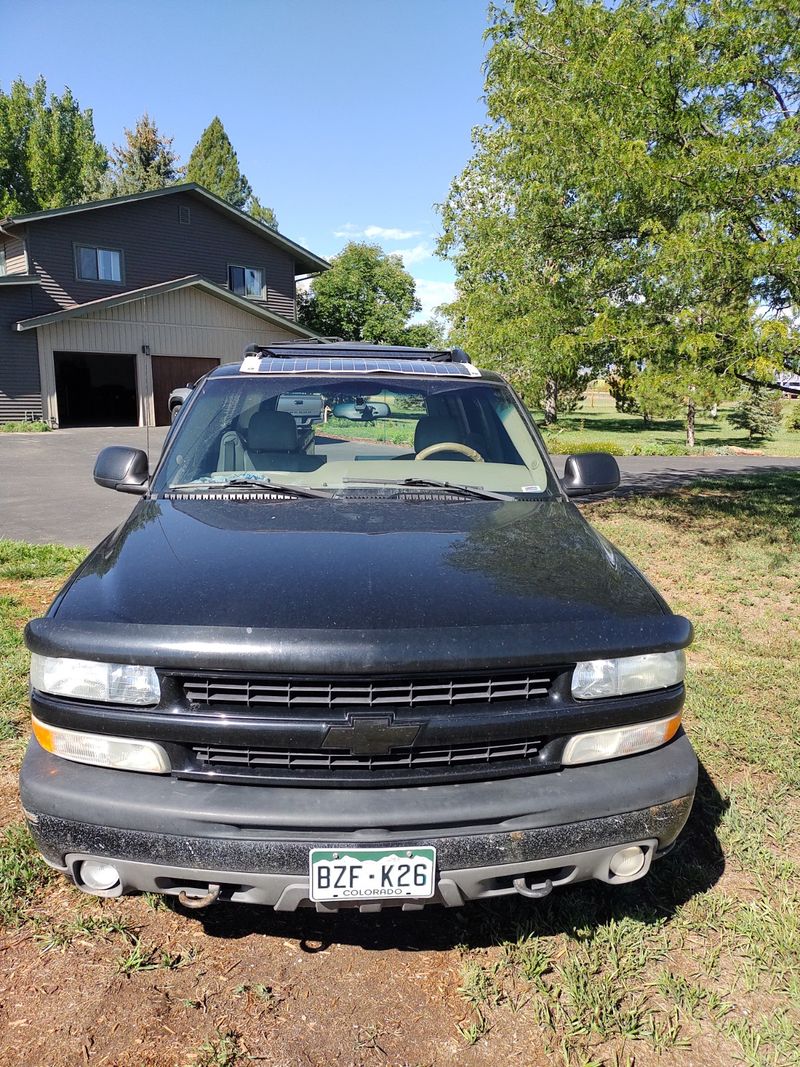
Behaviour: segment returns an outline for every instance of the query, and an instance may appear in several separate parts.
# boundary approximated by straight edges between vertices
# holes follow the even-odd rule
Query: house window
[[[259,299],[263,298],[264,288],[264,273],[262,269],[256,268],[230,265],[228,269],[228,278],[230,290],[237,295]]]
[[[76,270],[78,278],[84,280],[122,282],[122,256],[121,251],[80,245],[76,249]]]
[[[6,263],[5,243],[0,243],[0,276],[5,276],[7,272]]]

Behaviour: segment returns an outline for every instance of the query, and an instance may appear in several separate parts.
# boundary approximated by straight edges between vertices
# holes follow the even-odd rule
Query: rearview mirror
[[[108,446],[100,452],[95,463],[93,475],[95,482],[102,487],[133,494],[143,495],[147,492],[149,481],[148,459],[145,451],[125,446]]]
[[[347,419],[353,421],[372,421],[376,419],[389,417],[391,413],[389,405],[383,402],[360,400],[346,402],[334,403],[332,410],[333,417]]]
[[[567,457],[562,484],[568,496],[582,496],[613,492],[619,486],[620,472],[616,459],[607,453],[584,453]]]

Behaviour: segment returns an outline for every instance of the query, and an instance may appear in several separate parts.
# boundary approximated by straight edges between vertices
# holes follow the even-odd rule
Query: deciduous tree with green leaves
[[[309,292],[300,294],[298,318],[302,324],[324,336],[332,336],[347,340],[394,344],[428,345],[441,343],[441,333],[435,322],[409,325],[409,317],[421,308],[415,293],[415,280],[404,267],[400,256],[388,254],[377,244],[349,242],[338,256],[332,257],[330,269],[313,280]]]
[[[240,169],[237,155],[219,117],[215,116],[203,133],[191,153],[186,170],[187,181],[201,185],[240,210],[246,211],[259,221],[272,228],[277,228],[277,221],[274,211],[262,204],[254,194],[251,184]]]
[[[111,166],[107,181],[108,196],[128,195],[167,187],[179,180],[183,170],[178,166],[179,158],[172,150],[173,139],[162,135],[155,123],[146,112],[137,122],[134,129],[125,129],[125,144],[121,146],[114,145],[110,160]]]
[[[0,216],[55,208],[92,199],[99,195],[103,176],[107,166],[106,149],[96,140],[91,109],[82,109],[69,88],[65,88],[63,94],[48,93],[45,79],[41,77],[30,86],[20,77],[12,83],[8,92],[0,91]]]
[[[450,309],[456,333],[479,359],[507,371],[525,389],[553,393],[559,378],[573,381],[580,367],[657,367],[662,374],[677,374],[684,364],[723,377],[741,376],[771,384],[776,368],[800,366],[800,335],[790,312],[800,301],[800,8],[783,0],[624,0],[611,6],[590,0],[518,1],[490,9],[486,71],[487,123],[474,133],[474,155],[442,204],[443,235],[439,250],[453,259],[457,272],[457,297]]]
[[[655,420],[683,418],[685,424],[687,446],[694,447],[696,443],[696,418],[703,413],[715,410],[719,403],[728,398],[732,389],[730,380],[696,361],[684,360],[665,371],[655,362],[642,367],[628,367],[621,374],[617,368],[609,376],[609,386],[618,410],[642,415],[645,425],[650,426]]]

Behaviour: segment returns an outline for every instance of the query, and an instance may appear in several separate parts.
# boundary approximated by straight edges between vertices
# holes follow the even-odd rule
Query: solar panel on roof
[[[350,358],[416,360],[457,363],[470,363],[469,355],[459,348],[435,349],[427,347],[385,345],[362,342],[343,341],[331,342],[293,341],[275,342],[269,345],[260,345],[254,342],[245,347],[244,355],[248,357],[269,358],[301,358],[307,356],[311,358]]]
[[[304,374],[308,373],[335,374],[345,373],[366,374],[376,373],[403,374],[422,376],[443,376],[480,377],[480,373],[473,365],[465,363],[443,363],[426,360],[411,360],[353,357],[328,357],[314,356],[291,358],[258,357],[253,355],[246,357],[240,368],[243,372],[267,374]]]

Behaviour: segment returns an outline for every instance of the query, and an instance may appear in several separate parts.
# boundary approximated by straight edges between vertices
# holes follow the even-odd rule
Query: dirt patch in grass
[[[167,909],[153,911],[142,898],[97,904],[86,898],[73,899],[58,889],[51,891],[36,914],[36,932],[18,931],[6,944],[0,982],[0,1031],[14,1035],[14,1046],[4,1053],[3,1064],[47,1063],[53,1067],[87,1061],[117,1065],[215,1063],[213,1048],[234,1049],[230,1062],[245,1063],[251,1055],[268,1064],[406,1062],[409,1048],[417,1047],[420,1062],[482,1062],[481,1058],[460,1055],[461,1040],[451,1020],[461,1012],[455,963],[442,951],[424,949],[413,918],[339,924],[306,919],[289,923],[255,913],[242,918],[241,909],[222,909],[207,924]],[[47,940],[69,914],[74,919],[80,908],[80,922],[88,931],[67,932],[67,943],[50,945]],[[112,913],[119,929],[92,929],[85,917],[94,917],[109,926]],[[129,963],[137,946],[144,963]],[[355,933],[367,944],[352,941]]]
[[[674,608],[695,620],[686,723],[703,765],[694,811],[675,851],[655,865],[648,879],[617,891],[598,884],[564,890],[539,903],[498,902],[454,911],[327,916],[306,912],[283,916],[247,906],[219,905],[189,914],[143,897],[101,901],[85,896],[30,861],[21,830],[0,855],[9,877],[10,918],[0,936],[0,1063],[14,1065],[108,1064],[123,1067],[253,1064],[498,1064],[630,1067],[696,1067],[701,1064],[791,1065],[800,1063],[800,884],[797,840],[800,721],[800,486],[779,475],[651,498],[635,497],[591,506],[591,520],[658,584]],[[17,577],[0,578],[5,631],[18,636],[24,615],[40,613],[68,571],[67,560],[8,550]],[[14,772],[21,748],[16,734],[0,744],[0,814],[18,824]],[[2,651],[10,676],[25,670],[18,645],[9,640]],[[24,685],[8,715],[24,724]]]

